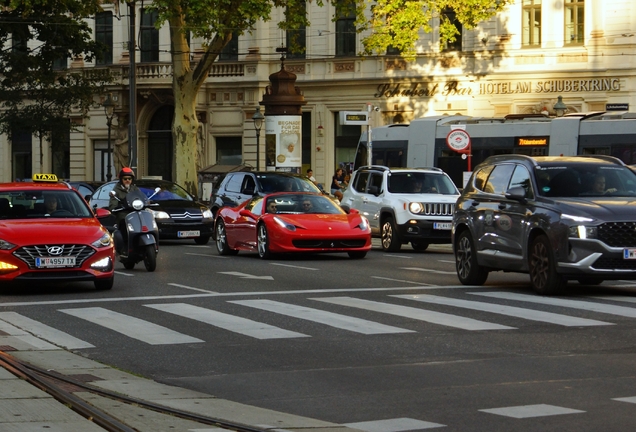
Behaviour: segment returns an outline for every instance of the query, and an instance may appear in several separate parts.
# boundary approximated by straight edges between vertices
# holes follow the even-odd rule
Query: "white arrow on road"
[[[243,278],[252,279],[273,280],[275,279],[271,276],[259,276],[251,275],[240,272],[219,272],[217,273],[237,276]]]

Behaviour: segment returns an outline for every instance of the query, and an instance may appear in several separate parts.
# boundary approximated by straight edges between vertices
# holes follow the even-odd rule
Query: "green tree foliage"
[[[82,19],[94,16],[101,8],[98,0],[2,0],[0,11],[0,85],[0,132],[10,135],[12,130],[28,131],[42,139],[65,135],[76,126],[68,120],[71,113],[79,117],[85,117],[95,95],[101,93],[104,85],[110,81],[109,73],[95,73],[87,74],[81,69],[67,69],[65,65],[80,57],[90,62],[101,48],[94,42],[92,28]]]

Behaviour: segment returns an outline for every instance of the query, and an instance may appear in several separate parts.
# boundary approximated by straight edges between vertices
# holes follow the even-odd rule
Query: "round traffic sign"
[[[468,151],[471,143],[470,135],[466,131],[462,129],[455,129],[450,131],[446,138],[446,142],[448,147],[452,150],[459,152],[464,152]]]

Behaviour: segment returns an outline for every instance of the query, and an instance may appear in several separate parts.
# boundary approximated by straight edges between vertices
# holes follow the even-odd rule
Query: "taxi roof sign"
[[[58,177],[54,174],[37,173],[33,174],[32,179],[35,183],[35,181],[46,182],[58,182]]]

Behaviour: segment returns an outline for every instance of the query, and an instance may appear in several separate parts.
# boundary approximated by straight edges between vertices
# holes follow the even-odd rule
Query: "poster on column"
[[[266,119],[266,148],[268,169],[273,165],[276,169],[281,168],[298,168],[302,167],[301,151],[301,134],[302,116],[268,116]]]

